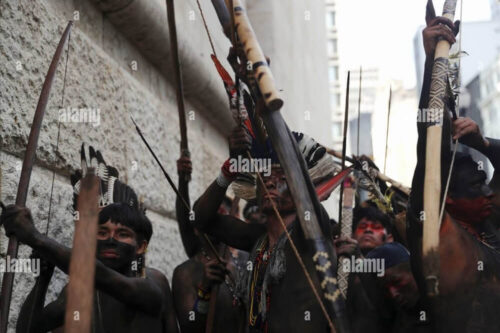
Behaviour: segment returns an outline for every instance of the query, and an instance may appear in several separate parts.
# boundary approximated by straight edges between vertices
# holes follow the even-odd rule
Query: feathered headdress
[[[88,153],[86,153],[85,144],[81,145],[81,170],[77,170],[71,177],[71,181],[73,188],[73,209],[76,211],[81,179],[86,175],[89,168],[93,168],[100,181],[100,192],[99,207],[102,208],[113,203],[124,203],[138,210],[143,211],[142,205],[139,201],[135,191],[130,187],[119,180],[119,174],[117,169],[106,164],[100,152],[95,150],[92,146],[88,146]]]

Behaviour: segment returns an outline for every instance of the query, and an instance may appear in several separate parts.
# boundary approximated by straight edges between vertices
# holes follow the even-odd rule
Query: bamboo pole
[[[440,226],[439,213],[441,194],[441,153],[442,131],[442,122],[444,111],[444,100],[446,91],[450,44],[446,40],[442,40],[438,42],[435,53],[429,104],[426,118],[433,116],[433,121],[427,126],[426,153],[426,160],[424,186],[424,215],[422,252],[423,256],[423,269],[426,282],[427,295],[431,297],[438,295],[439,273],[439,232]],[[453,21],[455,14],[457,0],[446,0],[443,11],[443,16]]]
[[[235,28],[248,60],[252,64],[258,86],[263,97],[266,105],[269,110],[274,111],[281,109],[283,102],[275,85],[275,81],[266,59],[248,19],[240,1],[241,0],[232,0],[234,8],[234,16]]]

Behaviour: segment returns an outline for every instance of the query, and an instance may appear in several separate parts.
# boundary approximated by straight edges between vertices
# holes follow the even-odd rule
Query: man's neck
[[[269,248],[272,248],[276,243],[284,231],[283,227],[277,216],[273,213],[267,217],[267,231],[269,243]],[[291,212],[281,216],[281,217],[287,229],[296,218],[296,212]]]

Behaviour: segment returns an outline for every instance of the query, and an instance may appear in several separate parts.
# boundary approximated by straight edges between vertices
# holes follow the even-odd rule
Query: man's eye
[[[373,228],[374,229],[380,230],[378,229],[383,229],[383,227],[382,226],[377,224],[378,225],[373,225],[372,229]]]

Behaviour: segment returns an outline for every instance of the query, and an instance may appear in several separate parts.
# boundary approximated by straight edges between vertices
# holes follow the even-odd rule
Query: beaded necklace
[[[262,289],[265,272],[267,268],[272,250],[268,250],[268,241],[267,237],[257,249],[256,255],[250,288],[249,324],[250,327],[260,328],[264,332],[268,332],[268,325],[267,318],[263,320],[261,313],[262,312],[261,305]],[[266,297],[266,313],[269,313],[270,299],[270,289],[269,287]]]

